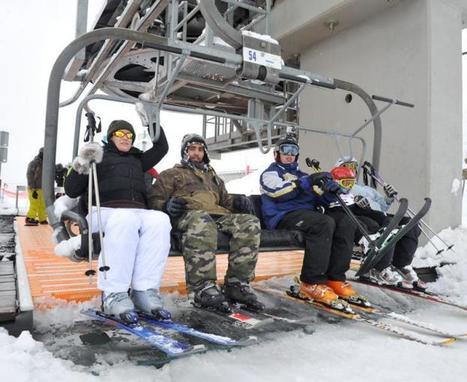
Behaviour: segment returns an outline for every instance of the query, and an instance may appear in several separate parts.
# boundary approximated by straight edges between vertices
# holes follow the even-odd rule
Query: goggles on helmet
[[[341,164],[342,167],[344,167],[348,168],[352,170],[356,173],[358,169],[358,165],[357,162],[351,161],[353,162],[346,162]]]
[[[279,146],[279,152],[284,155],[288,155],[297,156],[299,153],[299,149],[297,145],[288,143],[286,143]]]
[[[354,186],[355,182],[355,178],[343,178],[335,181],[342,187],[347,189],[351,189]]]

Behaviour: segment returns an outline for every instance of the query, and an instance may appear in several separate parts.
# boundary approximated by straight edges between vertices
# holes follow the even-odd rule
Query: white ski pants
[[[98,288],[106,293],[125,292],[130,288],[141,291],[152,288],[159,289],[170,248],[170,236],[171,226],[169,216],[160,211],[128,208],[117,208],[101,207],[101,219],[104,236],[104,245],[105,265],[110,267],[105,276],[103,272],[98,271]],[[98,232],[97,209],[93,207],[92,220],[92,232]],[[99,258],[99,267],[104,266],[102,252]]]

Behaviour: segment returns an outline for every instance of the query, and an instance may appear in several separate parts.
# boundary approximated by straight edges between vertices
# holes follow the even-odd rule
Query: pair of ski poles
[[[93,228],[92,210],[93,192],[95,196],[97,215],[97,221],[99,237],[101,249],[100,255],[102,266],[98,268],[104,275],[105,280],[106,278],[106,272],[110,270],[110,266],[106,265],[104,248],[103,233],[101,217],[100,201],[96,161],[91,159],[88,180],[88,207],[89,219],[88,242],[88,259],[90,267],[85,273],[91,283],[91,278],[97,273],[91,267],[93,256],[93,234],[92,236]],[[96,132],[100,132],[100,126],[96,128],[94,114],[89,112],[85,114],[88,119],[88,124],[85,137],[85,142],[88,141],[93,142],[94,136]]]
[[[337,198],[338,202],[343,209],[351,219],[355,223],[362,234],[368,242],[370,248],[376,247],[376,241],[371,238],[369,233],[367,230],[354,214],[343,200],[338,193],[334,193],[335,197]],[[310,159],[308,156],[305,160],[308,167],[312,168],[319,173],[321,170],[319,161],[315,159]]]
[[[419,226],[422,232],[426,237],[430,243],[436,250],[436,255],[441,254],[445,249],[453,251],[455,253],[453,249],[454,244],[448,244],[421,218]],[[371,163],[365,161],[362,167],[374,180],[377,183],[384,188],[387,184],[382,177],[378,174],[376,170]],[[431,234],[439,239],[443,244],[446,248],[439,249],[430,237],[426,230],[432,233]],[[415,212],[409,208],[407,210],[410,216],[414,216]],[[399,202],[399,198],[396,193],[393,197]]]

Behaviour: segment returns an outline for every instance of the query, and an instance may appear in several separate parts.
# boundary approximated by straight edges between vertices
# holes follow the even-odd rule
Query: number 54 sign
[[[281,56],[249,48],[243,47],[243,60],[249,62],[280,70],[282,67],[282,60]]]

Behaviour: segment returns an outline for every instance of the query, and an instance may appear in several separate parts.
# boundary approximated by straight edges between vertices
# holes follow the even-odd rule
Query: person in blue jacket
[[[349,269],[356,226],[342,209],[321,209],[336,200],[335,193],[340,191],[340,187],[332,178],[331,174],[327,172],[320,172],[309,175],[298,168],[299,145],[294,136],[287,136],[278,141],[274,150],[275,161],[261,174],[260,180],[262,207],[262,211],[265,223],[269,229],[281,229],[298,230],[303,232],[305,241],[305,253],[300,278],[299,294],[338,309],[346,306],[345,300],[360,298],[346,279],[345,273]]]

